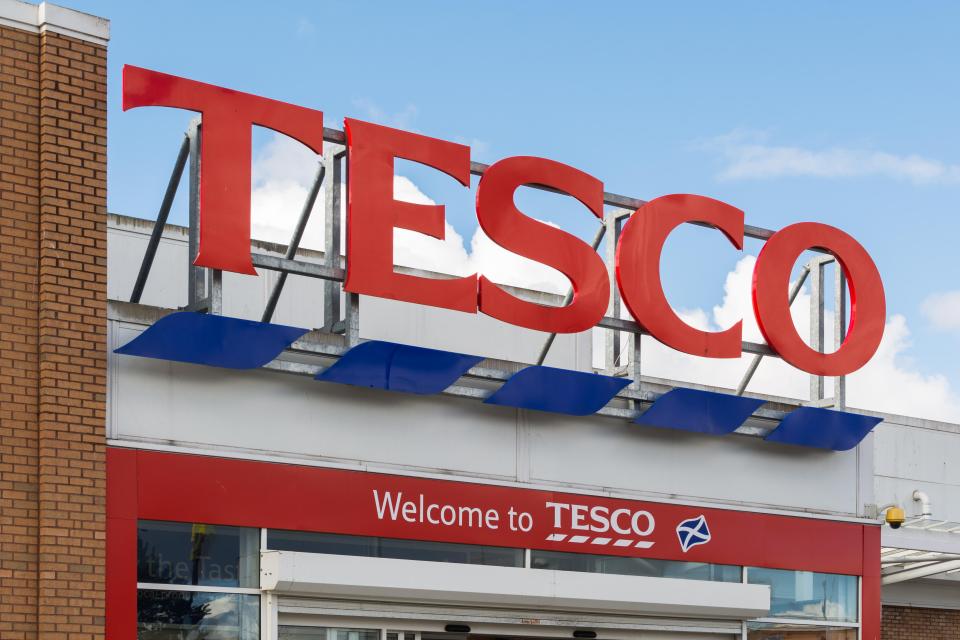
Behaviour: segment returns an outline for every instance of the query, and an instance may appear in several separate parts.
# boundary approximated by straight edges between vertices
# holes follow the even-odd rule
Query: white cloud
[[[960,397],[945,376],[937,374],[925,374],[916,369],[908,356],[910,331],[906,319],[901,315],[892,315],[887,322],[884,337],[878,352],[864,368],[848,377],[848,404],[853,407],[960,423]]]
[[[909,358],[910,330],[904,316],[890,316],[881,347],[870,363],[847,379],[848,406],[956,422],[960,421],[960,397],[943,375],[923,374]],[[460,234],[447,223],[443,240],[404,230],[395,230],[395,260],[397,264],[455,275],[484,274],[497,282],[563,294],[568,290],[568,281],[559,272],[511,253],[494,244],[479,227],[471,239],[468,252]],[[278,135],[258,156],[254,166],[253,236],[286,244],[300,211],[316,168],[317,156],[298,143]],[[753,356],[730,360],[701,358],[673,351],[647,336],[642,341],[642,372],[647,375],[735,389]],[[744,340],[762,342],[762,337],[752,311],[751,282],[756,256],[745,255],[726,278],[721,302],[709,309],[697,308],[678,311],[680,316],[693,325],[706,330],[724,329],[742,318]],[[749,387],[750,391],[803,399],[808,397],[809,377],[778,359],[765,357]],[[960,291],[932,296],[923,309],[950,328],[960,325]],[[323,248],[323,195],[321,191],[302,246]],[[433,201],[407,178],[399,175],[394,180],[395,198],[415,203],[433,205]],[[809,292],[803,289],[792,307],[794,322],[801,336],[809,335]],[[603,330],[594,330],[595,365],[602,365]],[[832,326],[832,314],[827,313],[826,326]],[[833,348],[828,334],[827,347]]]
[[[954,290],[931,295],[924,300],[921,309],[927,319],[937,329],[949,331],[960,331],[960,290]]]
[[[320,158],[304,145],[286,136],[275,135],[256,156],[253,167],[251,202],[251,231],[254,238],[284,244],[288,243],[298,220],[319,165]],[[323,194],[322,190],[312,210],[310,219],[301,242],[301,247],[323,249]]]
[[[394,260],[397,265],[456,275],[482,274],[499,283],[564,294],[569,282],[557,271],[509,252],[497,245],[478,227],[471,239],[469,253],[461,235],[447,222],[443,240],[403,229],[395,230]],[[285,136],[276,135],[256,157],[253,169],[253,186],[251,203],[253,238],[288,244],[314,178],[319,158],[303,145]],[[324,245],[324,190],[322,186],[301,244],[302,248],[322,249]],[[405,176],[394,176],[394,195],[396,199],[419,204],[436,204]]]
[[[946,163],[914,154],[900,155],[882,151],[839,147],[819,149],[767,144],[766,136],[756,132],[737,131],[711,140],[704,147],[719,153],[726,162],[717,177],[722,180],[760,179],[795,176],[830,178],[864,177],[875,176],[907,181],[915,184],[960,183],[960,165]]]

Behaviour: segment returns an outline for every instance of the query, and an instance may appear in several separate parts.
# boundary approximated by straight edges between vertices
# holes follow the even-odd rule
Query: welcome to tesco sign
[[[348,152],[347,250],[348,264],[345,291],[474,313],[481,312],[510,324],[546,332],[569,333],[585,331],[600,322],[608,306],[610,284],[605,265],[595,250],[575,236],[527,217],[514,206],[514,192],[523,185],[543,185],[576,198],[594,217],[603,218],[603,182],[571,166],[543,158],[523,156],[502,159],[485,170],[476,192],[476,213],[480,224],[490,239],[505,249],[558,270],[568,278],[575,293],[567,307],[550,307],[519,299],[481,275],[440,280],[393,272],[393,230],[400,227],[440,239],[444,238],[444,206],[406,203],[393,199],[394,158],[401,158],[436,168],[470,188],[470,147],[459,144],[348,118],[344,122]],[[805,221],[782,228],[765,243],[756,263],[752,287],[753,307],[759,327],[770,347],[794,367],[818,375],[845,375],[863,366],[878,349],[885,325],[885,298],[880,274],[868,253],[855,239],[833,226]],[[255,275],[250,253],[251,126],[261,125],[294,138],[321,155],[323,144],[323,115],[320,111],[132,66],[123,67],[123,109],[147,106],[176,107],[203,114],[198,266]],[[636,211],[625,226],[616,251],[616,281],[625,304],[638,323],[662,343],[692,355],[731,359],[741,356],[742,321],[721,332],[701,331],[680,320],[667,301],[660,277],[660,255],[671,230],[686,222],[703,222],[719,229],[736,248],[743,249],[744,212],[728,204],[699,195],[668,195],[654,199]],[[846,276],[851,295],[850,329],[839,350],[824,354],[811,349],[798,334],[791,317],[788,293],[791,271],[800,254],[814,247],[833,253]]]

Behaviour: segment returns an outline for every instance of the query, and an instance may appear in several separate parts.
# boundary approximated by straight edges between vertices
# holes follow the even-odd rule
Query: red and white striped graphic
[[[551,542],[565,542],[573,544],[587,544],[601,546],[611,545],[617,547],[651,548],[656,543],[646,540],[636,540],[628,538],[615,538],[584,535],[570,535],[562,533],[552,533],[546,537],[546,541]]]

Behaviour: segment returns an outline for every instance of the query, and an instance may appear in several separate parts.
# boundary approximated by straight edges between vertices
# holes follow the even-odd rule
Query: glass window
[[[806,619],[840,622],[856,622],[858,618],[858,577],[852,576],[809,572],[754,568],[750,567],[748,571],[748,581],[752,584],[762,584],[769,585],[771,589],[771,617]]]
[[[149,583],[233,587],[259,587],[259,529],[183,523],[142,521],[138,525],[138,582]]]
[[[726,582],[741,582],[741,568],[737,566],[638,558],[533,550],[531,554],[531,568],[638,576],[660,577]]]
[[[776,623],[748,623],[748,640],[857,640],[857,629],[848,627],[832,627]]]
[[[138,640],[195,640],[199,638],[206,640],[260,640],[259,596],[255,595],[151,590],[141,589],[138,593]]]
[[[360,629],[293,626],[279,626],[278,640],[379,640],[379,629]]]
[[[524,552],[520,549],[451,543],[418,541],[320,533],[269,530],[267,548],[274,550],[415,560],[514,567],[522,567]]]

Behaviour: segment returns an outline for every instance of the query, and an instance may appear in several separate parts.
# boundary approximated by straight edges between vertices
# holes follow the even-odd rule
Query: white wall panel
[[[350,462],[362,461],[514,478],[516,466],[515,412],[485,406],[477,402],[450,398],[426,398],[317,382],[307,378],[266,371],[243,372],[117,355],[111,357],[111,437],[189,446],[200,444],[234,451],[243,450],[301,458],[332,459]],[[136,329],[115,328],[118,345],[136,336]]]
[[[879,504],[896,504],[905,509],[908,517],[920,513],[920,505],[911,498],[915,489],[927,492],[931,500],[933,520],[960,522],[960,427],[935,423],[925,427],[902,424],[897,424],[894,419],[888,419],[876,429],[875,472],[875,489],[876,499]]]
[[[526,412],[530,432],[530,474],[532,479],[614,487],[681,498],[720,500],[819,511],[855,514],[857,510],[857,452],[827,452],[774,444],[743,436],[712,437],[644,427],[620,421],[570,418]]]

